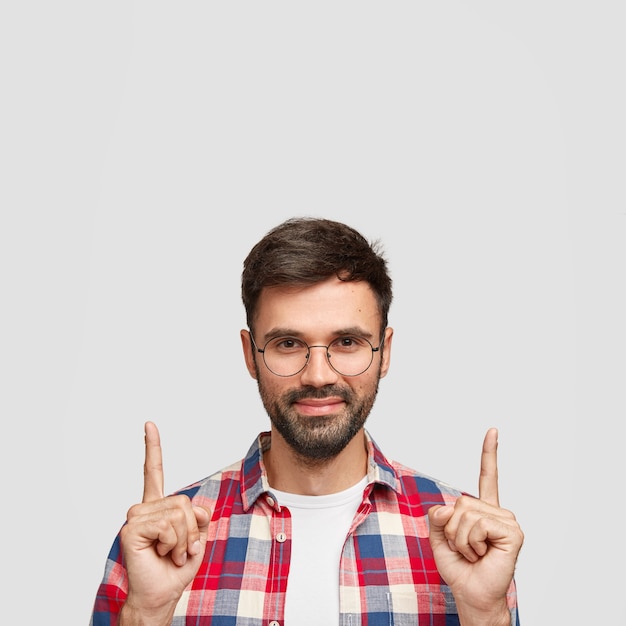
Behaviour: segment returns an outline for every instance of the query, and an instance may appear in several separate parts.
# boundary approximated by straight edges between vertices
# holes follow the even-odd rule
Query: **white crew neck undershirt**
[[[292,523],[292,549],[285,604],[285,624],[293,626],[339,626],[339,563],[344,543],[357,510],[362,500],[364,490],[367,484],[367,476],[358,483],[341,492],[318,496],[308,496],[289,493],[271,489],[281,507],[287,507],[291,513]]]

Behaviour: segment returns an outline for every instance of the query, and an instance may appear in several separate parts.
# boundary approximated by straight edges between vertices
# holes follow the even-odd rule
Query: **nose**
[[[328,358],[327,346],[319,345],[309,346],[309,355],[307,363],[300,375],[302,384],[317,387],[322,387],[336,382],[339,377],[338,373],[330,366]]]

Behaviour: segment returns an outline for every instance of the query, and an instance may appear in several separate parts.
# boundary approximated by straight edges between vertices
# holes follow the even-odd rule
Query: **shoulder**
[[[263,452],[269,445],[268,433],[262,432],[254,440],[245,457],[176,492],[178,494],[187,495],[196,504],[213,509],[215,504],[219,501],[221,507],[227,508],[236,501],[247,510],[263,491],[267,489],[267,479],[262,460]]]
[[[240,460],[218,471],[177,491],[175,495],[187,495],[192,501],[195,504],[212,507],[217,500],[228,496],[228,494],[234,495],[240,488],[243,460]]]
[[[411,499],[418,499],[424,504],[446,504],[453,503],[460,495],[465,495],[462,491],[440,479],[434,477],[395,461],[388,461],[395,475],[397,482],[397,491],[399,496]]]
[[[415,503],[427,504],[445,504],[452,503],[459,497],[464,494],[458,489],[441,480],[387,457],[374,441],[370,434],[366,430],[366,439],[369,449],[369,470],[368,474],[370,481],[389,487],[391,491],[395,493],[399,499],[408,499]]]

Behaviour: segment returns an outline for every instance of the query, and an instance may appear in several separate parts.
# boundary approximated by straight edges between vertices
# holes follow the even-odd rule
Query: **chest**
[[[236,624],[275,626],[295,623],[286,619],[289,607],[289,589],[298,591],[298,600],[292,600],[291,608],[303,603],[322,602],[332,594],[333,610],[341,626],[366,624],[416,624],[419,616],[435,616],[431,624],[452,624],[445,617],[455,613],[454,601],[437,573],[429,543],[425,517],[378,509],[361,505],[346,523],[346,515],[313,517],[305,525],[284,506],[279,511],[269,506],[251,513],[233,514],[213,525],[204,561],[190,588],[185,593],[176,614],[197,617],[196,623],[207,625]],[[300,574],[308,567],[315,568],[312,578]]]

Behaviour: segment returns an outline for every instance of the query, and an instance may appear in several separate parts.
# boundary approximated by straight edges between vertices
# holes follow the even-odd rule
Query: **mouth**
[[[331,397],[318,399],[312,398],[303,398],[293,403],[294,406],[300,414],[313,417],[318,416],[325,416],[337,413],[345,406],[345,401],[341,398]]]

